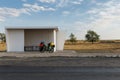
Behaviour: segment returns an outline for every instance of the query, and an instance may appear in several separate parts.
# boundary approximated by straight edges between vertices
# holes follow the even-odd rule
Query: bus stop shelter
[[[5,28],[6,32],[6,36],[7,48],[7,52],[23,52],[27,50],[24,48],[29,47],[33,46],[32,47],[33,50],[39,50],[34,47],[37,46],[38,46],[40,42],[45,42],[47,45],[49,42],[53,42],[55,45],[54,51],[61,50],[63,50],[65,39],[64,32],[59,30],[58,27],[23,27],[25,28],[21,27],[7,27]],[[29,48],[28,51],[30,51]],[[36,49],[33,49],[34,48]]]

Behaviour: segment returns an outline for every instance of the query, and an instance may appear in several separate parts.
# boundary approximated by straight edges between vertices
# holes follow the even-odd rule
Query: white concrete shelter
[[[54,42],[55,46],[55,50],[54,48],[55,52],[57,50],[63,50],[64,47],[65,37],[64,33],[57,28],[59,27],[31,27],[33,28],[29,27],[7,27],[5,28],[6,34],[7,50],[7,52],[24,52],[24,47],[27,46],[38,46],[40,42],[44,41],[46,44],[50,42]]]

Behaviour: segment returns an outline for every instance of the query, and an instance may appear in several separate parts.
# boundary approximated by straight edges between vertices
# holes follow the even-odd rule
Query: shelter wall
[[[57,34],[57,41],[56,39],[57,42],[56,43],[57,47],[56,47],[58,51],[61,50],[65,49],[64,48],[65,38],[65,33],[62,31],[58,31]]]
[[[6,34],[7,44],[7,51],[10,52],[14,52],[18,51],[23,52],[24,50],[24,30],[13,30],[9,29],[11,30],[6,30]]]
[[[41,41],[45,41],[43,42],[48,43],[52,41],[53,42],[54,41],[53,30],[46,30],[40,29],[42,30],[34,29],[27,29],[29,30],[25,30],[25,46],[38,46]]]

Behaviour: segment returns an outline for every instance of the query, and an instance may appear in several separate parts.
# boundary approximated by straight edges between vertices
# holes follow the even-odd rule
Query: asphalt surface
[[[23,66],[1,66],[0,69],[0,80],[120,80],[120,68],[112,68],[96,67],[48,67],[50,66],[44,67],[37,67],[31,66],[33,67]]]
[[[25,58],[7,57],[1,57],[0,60],[0,80],[120,80],[120,58],[107,58],[103,57],[89,58],[71,57],[58,57],[38,58]]]

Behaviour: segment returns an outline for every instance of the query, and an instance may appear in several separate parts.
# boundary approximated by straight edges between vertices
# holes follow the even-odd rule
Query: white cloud
[[[1,16],[0,17],[0,22],[1,22],[5,21],[5,17]]]
[[[98,2],[95,0],[91,0],[91,2],[96,4]]]
[[[40,6],[37,4],[23,4],[23,8],[18,9],[14,8],[0,7],[0,23],[2,21],[6,21],[4,20],[8,17],[17,17],[21,15],[21,14],[25,14],[32,15],[29,13],[33,12],[44,11],[55,11],[55,9],[53,8],[46,7]]]
[[[21,15],[19,14],[28,14],[30,13],[26,10],[28,9],[21,8],[23,9],[18,9],[12,8],[2,7],[4,8],[0,8],[0,21],[5,21],[5,18],[8,17],[17,17]]]
[[[99,9],[95,8],[88,12],[94,17],[94,19],[94,23],[99,27],[106,27],[110,28],[108,27],[113,25],[111,24],[115,24],[113,23],[118,24],[120,24],[117,22],[120,22],[120,3],[114,0],[112,0],[108,2],[103,4],[101,7],[102,8],[97,8]],[[98,18],[99,19],[95,19],[97,16]]]
[[[81,4],[83,0],[75,0],[77,1],[73,1],[70,3],[77,4]]]
[[[27,0],[22,0],[23,2],[27,2]]]
[[[23,4],[24,7],[29,9],[29,10],[34,12],[43,11],[55,11],[55,9],[53,8],[51,8],[40,6],[37,4],[32,4],[34,5],[30,4]]]
[[[60,0],[57,5],[57,7],[63,7],[73,5],[79,5],[85,0]]]
[[[67,5],[68,1],[69,0],[60,0],[60,2],[58,2],[57,7],[63,7]]]
[[[71,13],[68,11],[63,11],[62,14],[65,15],[69,15]]]
[[[55,0],[37,0],[43,3],[55,3],[57,1]]]
[[[74,2],[71,3],[75,4],[81,4],[81,2],[79,2],[74,1]]]

